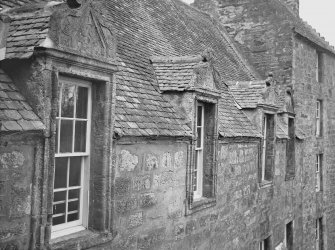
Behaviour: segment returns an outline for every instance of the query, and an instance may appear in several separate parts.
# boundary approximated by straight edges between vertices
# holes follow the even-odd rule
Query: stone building
[[[303,249],[311,249],[315,244],[315,237],[313,233],[320,227],[324,234],[324,249],[331,249],[335,248],[334,235],[334,168],[334,100],[332,95],[334,88],[334,78],[335,74],[334,67],[334,48],[327,43],[317,32],[299,17],[299,0],[273,0],[269,1],[257,0],[236,1],[220,0],[212,0],[208,1],[196,0],[194,5],[206,11],[219,20],[220,24],[224,25],[229,34],[261,76],[265,77],[268,72],[272,72],[283,90],[288,87],[292,89],[295,109],[295,122],[304,132],[306,136],[303,156],[303,160],[300,165],[304,169],[301,181],[302,188],[303,238]]]
[[[274,44],[256,45],[270,52],[256,55],[249,45],[256,27],[236,37],[228,26],[234,26],[235,7],[228,6],[230,13],[220,11],[225,2],[208,1],[209,5],[199,1],[194,4],[209,11],[210,15],[178,0],[111,0],[23,1],[0,0],[0,122],[0,249],[256,249],[332,249],[334,229],[332,210],[332,112],[331,108],[333,49],[307,27],[301,34],[290,26],[300,23],[300,19],[283,4],[274,0],[262,3],[272,15],[273,3],[289,13],[278,18],[286,21],[282,29],[264,26],[264,30],[272,30]],[[242,1],[238,7],[247,10],[248,1]],[[243,17],[250,22],[248,15],[256,14],[250,10]],[[286,41],[279,31],[292,38]],[[322,81],[314,81],[316,72]],[[264,61],[269,56],[274,61]]]

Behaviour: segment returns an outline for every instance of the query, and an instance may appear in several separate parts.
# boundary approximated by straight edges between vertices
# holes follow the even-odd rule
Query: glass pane
[[[68,222],[74,221],[79,219],[79,214],[77,213],[72,213],[74,214],[69,214],[68,217]]]
[[[197,126],[201,126],[202,124],[202,106],[198,106],[197,115]]]
[[[58,153],[58,140],[59,126],[59,119],[56,119],[56,128],[55,143],[55,152]]]
[[[202,132],[201,134],[202,130],[201,128],[197,128],[197,147],[200,148],[201,146],[202,140],[201,142],[202,138]]]
[[[65,188],[67,184],[67,166],[68,158],[56,158],[55,163],[55,172],[54,187],[55,189],[60,188]]]
[[[65,213],[66,204],[64,203],[59,204],[53,205],[53,214],[60,214]]]
[[[69,186],[80,186],[81,172],[81,157],[71,157],[70,162]]]
[[[55,217],[53,219],[53,223],[52,223],[54,226],[57,225],[64,223],[65,223],[65,215],[57,217]]]
[[[75,152],[86,152],[86,131],[87,121],[76,121],[75,126],[76,126],[75,131]]]
[[[79,201],[71,201],[73,202],[69,202],[68,205],[68,212],[79,210]]]
[[[68,152],[72,152],[73,128],[73,121],[69,120],[61,120],[60,142],[60,152],[63,153]]]
[[[66,199],[66,191],[62,191],[60,192],[54,192],[54,202],[61,201],[65,201]]]
[[[57,97],[60,98],[61,98],[61,91],[60,93],[61,89],[61,85],[63,84],[59,83],[61,84],[58,84],[57,88],[57,92],[59,96]],[[60,111],[59,113],[60,109],[60,104],[61,100],[59,98],[57,108],[57,112],[56,116],[59,117],[60,115]]]
[[[78,86],[77,100],[76,107],[76,117],[79,118],[87,118],[87,114],[88,98],[88,88],[84,87],[80,87]]]
[[[62,93],[61,112],[61,117],[74,117],[74,112],[75,86],[71,86],[66,84],[63,84]]]
[[[74,190],[69,190],[69,195],[68,199],[73,199],[78,198],[79,200],[80,193],[80,189],[72,189]]]

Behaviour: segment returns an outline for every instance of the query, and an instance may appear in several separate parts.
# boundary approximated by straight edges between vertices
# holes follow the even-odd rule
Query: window
[[[323,133],[322,128],[322,115],[323,111],[322,108],[323,110],[322,102],[321,100],[317,100],[316,105],[316,136],[318,137],[322,136],[322,131]]]
[[[322,191],[322,167],[323,155],[321,154],[317,154],[316,157],[316,189],[317,193],[318,191]]]
[[[264,114],[263,123],[263,132],[262,149],[261,172],[261,181],[272,181],[273,176],[274,154],[274,150],[275,130],[274,115],[272,114],[266,114],[268,113]]]
[[[54,190],[52,228],[52,238],[86,229],[87,225],[88,201],[88,185],[84,185],[88,183],[89,163],[90,132],[91,100],[91,85],[89,82],[66,78],[61,78],[59,90],[59,103],[56,121],[57,125],[54,181]]]
[[[285,233],[285,239],[286,249],[289,250],[293,250],[293,244],[294,240],[293,235],[293,221],[290,222],[286,224]]]
[[[269,237],[265,239],[260,242],[259,246],[259,250],[270,250],[271,248],[271,238]]]
[[[197,101],[196,108],[195,131],[196,136],[195,147],[194,164],[192,178],[192,184],[193,200],[196,201],[202,198],[210,198],[214,196],[213,174],[214,154],[215,136],[214,138],[215,122],[215,104]]]
[[[317,52],[316,70],[316,79],[318,82],[322,82],[323,80],[323,56],[321,52]]]
[[[316,236],[315,235],[316,239],[315,246],[316,244],[316,250],[323,250],[323,230],[322,221],[322,217],[321,217],[317,219],[316,220],[316,224],[315,228]]]
[[[194,196],[195,199],[202,197],[203,191],[202,193],[203,185],[203,155],[204,147],[203,149],[204,143],[204,104],[202,103],[198,103],[197,106],[196,124],[196,128],[197,136],[195,149],[196,153],[195,159],[194,178],[193,186]]]
[[[290,177],[294,177],[295,173],[295,133],[294,118],[290,117],[288,119],[288,138],[286,146],[286,179],[289,179]]]

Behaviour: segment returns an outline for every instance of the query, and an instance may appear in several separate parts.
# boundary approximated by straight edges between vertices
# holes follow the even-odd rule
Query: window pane
[[[55,217],[53,219],[53,223],[52,223],[54,226],[60,224],[65,223],[65,215],[57,217]]]
[[[61,120],[60,142],[60,152],[63,153],[68,152],[72,152],[73,128],[73,121],[69,120]]]
[[[58,140],[59,126],[59,119],[56,119],[56,128],[55,143],[55,152],[58,153]]]
[[[73,199],[78,198],[79,200],[80,193],[80,189],[72,189],[74,190],[69,190],[69,194],[68,198],[69,197],[68,199]]]
[[[202,106],[198,106],[197,115],[197,126],[201,126],[202,122]]]
[[[65,188],[67,184],[67,166],[68,158],[56,158],[55,163],[55,172],[54,187],[55,189],[60,188]]]
[[[81,157],[71,157],[70,160],[70,167],[69,186],[80,186],[81,172]]]
[[[75,152],[86,152],[86,133],[87,121],[76,121],[75,126],[76,126],[75,131]]]
[[[201,128],[197,128],[197,147],[200,148],[201,147],[202,139],[202,132],[201,134],[202,130]]]
[[[61,117],[74,117],[74,106],[75,90],[75,86],[70,86],[66,84],[63,84],[62,93],[61,112]]]
[[[56,214],[60,214],[65,213],[66,204],[64,203],[59,204],[53,205],[53,212],[54,216]]]
[[[59,192],[55,192],[54,195],[54,202],[61,201],[65,201],[66,199],[66,191],[63,191]]]
[[[71,201],[73,202],[69,202],[68,205],[68,212],[75,211],[79,210],[79,201]]]
[[[76,113],[76,117],[79,118],[87,118],[87,114],[88,98],[88,88],[78,86],[77,100]]]
[[[79,219],[79,213],[72,213],[74,214],[69,214],[68,217],[68,222],[74,221]]]

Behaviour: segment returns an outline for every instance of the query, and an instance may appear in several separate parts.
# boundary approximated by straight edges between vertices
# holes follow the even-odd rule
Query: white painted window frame
[[[200,102],[197,102],[196,111],[196,117],[195,124],[196,130],[196,134],[197,132],[199,127],[201,130],[201,136],[200,134],[201,143],[200,147],[197,147],[197,141],[196,143],[195,148],[196,156],[194,156],[198,159],[196,161],[196,165],[194,171],[195,171],[197,175],[196,182],[196,188],[194,191],[194,198],[195,200],[199,199],[203,197],[203,160],[204,140],[204,114],[205,116],[204,109],[204,104]],[[201,122],[200,126],[198,126],[198,107],[201,107]],[[199,139],[199,135],[197,134],[197,139],[198,141]]]
[[[262,182],[265,181],[265,174],[266,162],[265,164],[266,156],[266,149],[267,131],[267,122],[268,116],[265,114],[264,113],[263,120],[263,136],[262,153],[262,163],[261,176],[261,180]]]
[[[322,102],[319,100],[317,100],[316,103],[316,136],[319,137],[321,136],[321,116]]]
[[[61,117],[61,108],[62,92],[60,88],[59,94],[60,93],[58,106],[59,110],[59,116],[57,117],[59,125],[58,127],[60,128],[60,120],[70,120],[87,121],[86,134],[86,148],[85,152],[67,153],[60,153],[60,132],[58,133],[57,144],[58,148],[54,158],[63,157],[73,157],[78,156],[82,157],[81,168],[81,186],[68,188],[57,189],[57,191],[74,189],[81,188],[80,197],[80,203],[79,220],[54,226],[52,226],[51,232],[52,230],[51,239],[78,232],[86,229],[88,225],[88,218],[89,196],[89,178],[90,168],[89,164],[90,160],[90,144],[91,124],[92,102],[92,86],[91,82],[86,81],[73,78],[65,77],[61,76],[59,81],[63,87],[63,84],[74,85],[88,88],[88,96],[87,119],[80,118],[65,118]],[[75,127],[74,128],[72,143],[73,141],[72,150],[74,152],[74,147]],[[67,204],[66,206],[65,211],[67,218]],[[74,117],[76,116],[76,107],[74,113]],[[66,204],[68,203],[68,197],[66,197]],[[69,171],[69,166],[66,170]],[[67,175],[69,179],[69,172]],[[75,126],[75,123],[72,125]]]
[[[316,157],[316,192],[317,192],[321,191],[322,181],[321,177],[322,171],[322,154],[317,154]]]

